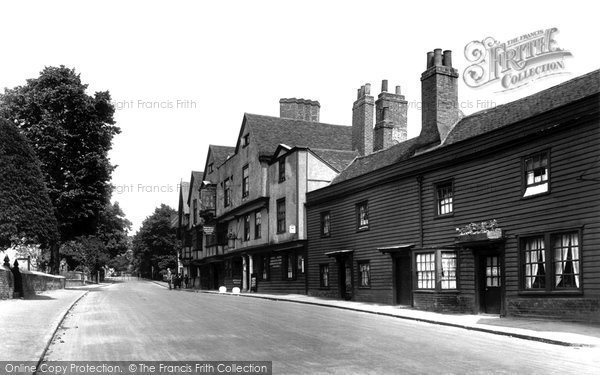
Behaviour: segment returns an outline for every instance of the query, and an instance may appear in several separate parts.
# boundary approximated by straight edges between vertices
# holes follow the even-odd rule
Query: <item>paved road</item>
[[[600,368],[600,349],[564,347],[441,326],[324,307],[240,297],[171,291],[153,283],[133,281],[91,291],[77,304],[65,321],[47,355],[47,360],[194,360],[262,360],[273,361],[273,373],[358,373],[389,374],[393,373],[464,374],[593,374]]]

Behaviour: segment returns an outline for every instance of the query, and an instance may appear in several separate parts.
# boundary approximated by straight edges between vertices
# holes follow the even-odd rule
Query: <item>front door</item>
[[[481,259],[481,268],[482,272],[481,285],[482,292],[481,305],[481,310],[486,313],[495,314],[499,314],[501,309],[502,268],[500,256],[496,254],[494,255],[484,255]]]
[[[348,256],[343,257],[338,260],[339,272],[339,284],[340,296],[342,299],[349,300],[352,298],[353,289],[352,276],[352,258]]]
[[[412,286],[411,284],[412,278],[411,280],[410,255],[396,257],[395,259],[396,265],[395,269],[396,275],[396,303],[402,305],[412,305],[411,296],[411,290]]]

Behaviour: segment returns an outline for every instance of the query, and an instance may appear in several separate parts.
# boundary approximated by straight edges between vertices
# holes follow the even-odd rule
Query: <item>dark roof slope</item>
[[[182,198],[183,204],[183,213],[185,214],[189,213],[189,206],[187,200],[188,200],[189,190],[190,185],[189,182],[183,182],[183,180],[180,184],[180,197]]]
[[[479,135],[501,128],[525,119],[559,107],[569,103],[600,92],[600,69],[563,83],[527,97],[487,110],[475,113],[460,120],[452,129],[441,146],[442,147]],[[419,137],[416,137],[381,151],[376,152],[364,157],[359,157],[333,180],[332,184],[341,182],[396,163],[412,157],[419,146]]]
[[[600,92],[600,70],[596,70],[524,98],[467,116],[456,124],[446,138],[444,145],[452,144],[517,122],[553,109],[596,93]]]
[[[229,157],[235,153],[235,147],[215,145],[209,145],[209,149],[211,150],[213,158],[213,162],[215,166],[221,165]]]
[[[271,156],[278,145],[283,144],[293,147],[295,146],[321,149],[340,150],[351,150],[352,127],[348,126],[335,125],[291,119],[251,114],[246,113],[244,116],[244,122],[251,129],[253,140],[250,142],[256,142],[259,152],[259,156]]]
[[[359,155],[358,151],[340,150],[320,149],[312,148],[310,149],[319,157],[328,163],[339,172],[348,166]]]
[[[191,196],[195,185],[195,190],[197,191],[199,187],[203,180],[203,174],[205,174],[201,171],[192,171],[191,176],[189,190],[187,198],[187,202],[189,206],[190,202]]]
[[[397,144],[383,150],[375,152],[369,155],[358,157],[331,182],[333,184],[359,176],[364,174],[407,159],[413,155],[418,145],[418,137]]]

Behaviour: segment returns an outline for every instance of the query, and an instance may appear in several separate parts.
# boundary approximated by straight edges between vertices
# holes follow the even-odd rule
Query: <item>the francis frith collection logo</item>
[[[476,88],[492,84],[500,85],[499,91],[507,91],[521,87],[535,80],[553,75],[566,73],[564,58],[572,55],[569,51],[559,48],[555,38],[558,28],[550,28],[543,30],[539,30],[517,37],[506,42],[497,41],[492,37],[488,37],[480,41],[474,41],[465,46],[465,57],[472,64],[464,70],[463,79],[468,86]]]

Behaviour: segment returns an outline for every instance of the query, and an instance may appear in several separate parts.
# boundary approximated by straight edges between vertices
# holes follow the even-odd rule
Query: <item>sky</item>
[[[279,116],[279,99],[293,97],[317,100],[321,103],[321,122],[350,126],[352,103],[361,84],[372,83],[371,95],[379,94],[382,79],[388,79],[390,88],[400,85],[408,103],[408,137],[418,136],[420,129],[420,76],[426,67],[426,53],[436,48],[453,51],[453,65],[459,72],[459,102],[464,113],[468,114],[521,98],[599,68],[600,53],[590,26],[597,23],[597,14],[559,1],[438,1],[416,2],[384,1],[104,1],[25,1],[0,3],[0,32],[3,55],[0,61],[0,89],[25,84],[26,79],[36,77],[45,66],[63,65],[77,69],[90,92],[109,90],[116,108],[115,119],[122,132],[114,138],[110,159],[117,167],[112,177],[113,196],[133,223],[133,233],[161,202],[177,209],[179,181],[189,181],[191,170],[203,170],[208,144],[235,145],[244,112]],[[535,80],[522,87],[506,91],[497,83],[475,88],[466,85],[461,76],[471,64],[464,55],[468,43],[491,37],[503,43],[537,31],[558,28],[553,35],[555,44],[573,55],[564,59],[563,73]]]

